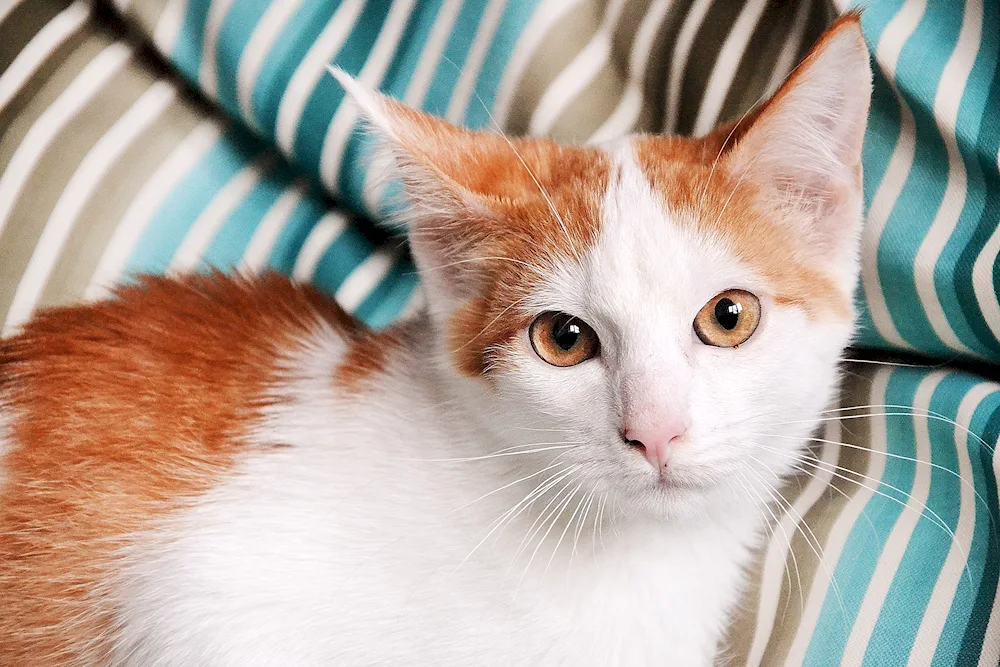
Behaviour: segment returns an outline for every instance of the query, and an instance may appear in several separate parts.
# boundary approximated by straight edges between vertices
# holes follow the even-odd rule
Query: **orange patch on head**
[[[632,142],[638,164],[681,222],[690,221],[701,231],[724,240],[735,255],[770,282],[777,302],[802,306],[810,316],[850,317],[853,311],[852,294],[826,268],[833,259],[811,246],[846,246],[859,227],[861,211],[861,176],[860,154],[870,93],[870,68],[857,12],[845,14],[826,32],[773,98],[739,121],[722,126],[704,138],[638,137]],[[851,258],[853,251],[840,251],[839,259]]]
[[[496,145],[497,153],[490,161],[505,194],[483,197],[493,216],[479,225],[481,237],[477,240],[474,261],[481,276],[479,293],[455,313],[450,321],[449,342],[457,368],[467,376],[483,375],[501,359],[501,350],[528,324],[518,306],[544,278],[549,264],[561,260],[571,260],[584,254],[597,240],[600,228],[600,212],[610,173],[610,161],[603,152],[592,148],[561,146],[545,140],[523,140],[513,142],[537,180],[537,185],[506,142]]]
[[[243,281],[212,275],[173,280],[148,277],[138,285],[121,288],[114,299],[90,305],[45,311],[27,324],[21,334],[0,342],[0,396],[12,407],[11,448],[2,459],[5,480],[0,499],[0,665],[104,664],[115,641],[114,610],[105,594],[118,550],[131,544],[132,536],[155,526],[157,521],[227,477],[241,457],[251,454],[245,437],[268,401],[266,388],[279,378],[281,355],[298,340],[312,332],[321,320],[350,336],[355,324],[330,299],[274,275]]]
[[[546,263],[583,254],[596,241],[600,227],[600,209],[612,166],[605,152],[591,147],[561,145],[547,139],[510,139],[494,133],[462,129],[384,98],[381,107],[390,116],[397,163],[410,199],[420,218],[410,233],[418,252],[422,247],[441,250],[439,264],[459,263],[465,276],[478,284],[474,294],[452,317],[447,335],[457,369],[468,377],[482,376],[497,360],[497,352],[525,325],[516,306],[542,278]]]
[[[753,183],[736,178],[720,169],[711,170],[716,153],[696,147],[701,140],[652,137],[637,137],[634,142],[637,161],[652,185],[664,198],[669,208],[689,214],[676,217],[677,222],[691,221],[701,233],[716,235],[725,242],[733,254],[764,277],[775,290],[774,298],[778,303],[799,306],[812,316],[850,317],[851,309],[850,295],[844,293],[832,277],[804,260],[800,251],[802,238],[790,225],[778,220],[779,212],[767,206],[759,189]],[[693,155],[711,155],[706,161],[685,159]],[[683,144],[681,160],[673,149]]]

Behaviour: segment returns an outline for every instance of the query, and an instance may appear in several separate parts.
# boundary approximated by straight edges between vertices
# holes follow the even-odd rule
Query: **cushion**
[[[825,1],[589,0],[398,0],[392,3],[224,0],[116,0],[115,7],[78,0],[20,0],[0,10],[0,323],[10,330],[38,307],[104,295],[111,285],[137,272],[197,270],[209,266],[250,271],[271,267],[322,287],[363,320],[380,327],[420,302],[411,263],[399,238],[386,229],[387,199],[350,105],[324,69],[333,61],[392,95],[463,124],[579,141],[598,140],[633,130],[696,133],[742,113],[778,84],[837,10]],[[799,478],[774,493],[775,529],[759,560],[726,649],[733,664],[997,664],[1000,658],[995,444],[1000,437],[1000,386],[959,370],[857,363],[847,368],[846,391]],[[861,345],[952,359],[997,359],[994,328],[1000,320],[992,275],[1000,239],[996,230],[997,131],[987,112],[996,105],[997,3],[909,3],[874,0],[862,20],[876,63],[876,89],[865,153],[866,198],[871,212],[864,238]]]

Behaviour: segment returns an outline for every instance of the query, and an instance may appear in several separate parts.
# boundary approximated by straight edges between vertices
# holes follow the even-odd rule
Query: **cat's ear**
[[[857,13],[849,13],[841,18],[825,33],[800,65],[767,103],[753,115],[748,127],[725,158],[729,170],[738,178],[754,181],[781,207],[806,214],[808,220],[808,240],[819,253],[842,250],[853,243],[859,230],[861,206],[861,154],[872,88],[871,68]]]
[[[532,174],[549,172],[544,152],[535,151],[530,144],[515,151],[509,140],[496,133],[459,128],[442,119],[411,108],[368,88],[341,70],[330,67],[331,73],[352,97],[389,159],[389,175],[402,181],[408,205],[401,217],[407,226],[412,250],[421,272],[436,287],[459,297],[472,296],[482,278],[476,274],[482,263],[477,260],[499,228],[504,211],[538,188],[531,182]]]

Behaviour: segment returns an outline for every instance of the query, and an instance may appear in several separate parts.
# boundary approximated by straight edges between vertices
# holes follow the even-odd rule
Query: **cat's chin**
[[[665,520],[683,520],[701,517],[724,502],[726,498],[718,484],[711,480],[691,475],[668,474],[658,477],[650,474],[649,479],[633,488],[621,502],[623,510]]]

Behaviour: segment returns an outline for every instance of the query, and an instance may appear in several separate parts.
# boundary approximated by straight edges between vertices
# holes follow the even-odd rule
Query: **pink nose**
[[[636,428],[626,428],[625,437],[632,446],[642,449],[651,466],[658,471],[662,471],[666,466],[672,450],[677,445],[676,441],[683,437],[687,429],[686,421],[679,419],[662,422],[654,427]]]

